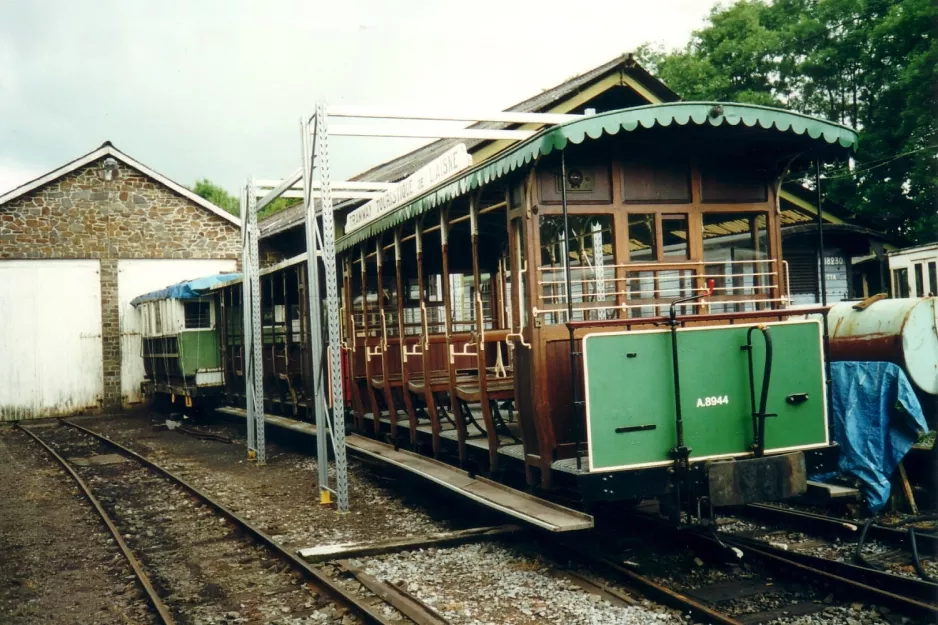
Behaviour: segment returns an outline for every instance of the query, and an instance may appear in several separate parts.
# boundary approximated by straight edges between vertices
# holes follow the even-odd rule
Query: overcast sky
[[[715,0],[480,0],[461,2],[442,0],[349,1],[133,0],[0,0],[0,193],[90,151],[107,140],[145,164],[187,186],[204,176],[233,191],[250,175],[279,179],[300,165],[299,117],[313,112],[316,102],[432,108],[500,110],[650,41],[680,47],[701,24]],[[414,144],[388,139],[341,139],[333,142],[333,176],[342,179],[402,152]]]

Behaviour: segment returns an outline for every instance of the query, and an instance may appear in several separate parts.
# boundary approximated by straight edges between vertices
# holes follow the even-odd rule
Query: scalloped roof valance
[[[857,149],[858,134],[848,127],[794,112],[754,105],[708,102],[677,102],[622,109],[589,116],[572,122],[547,128],[508,149],[503,153],[443,182],[414,200],[376,221],[339,239],[336,248],[341,251],[497,179],[540,157],[565,148],[568,143],[580,144],[587,138],[598,139],[605,135],[615,135],[622,131],[630,132],[639,128],[679,126],[716,127],[724,126],[754,128],[800,137],[820,143],[822,147]]]

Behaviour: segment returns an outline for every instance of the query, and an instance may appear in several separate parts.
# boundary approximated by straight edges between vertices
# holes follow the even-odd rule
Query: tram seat
[[[387,382],[390,388],[401,388],[403,381],[403,375],[400,373],[392,373],[387,378]],[[376,375],[371,378],[371,385],[377,389],[383,389],[385,385],[385,375]]]
[[[449,373],[445,370],[441,371],[431,371],[429,377],[424,377],[422,373],[416,375],[408,380],[408,388],[411,393],[420,394],[425,393],[426,389],[427,380],[429,380],[431,392],[439,392],[448,390],[449,380]]]
[[[488,399],[500,401],[514,399],[514,382],[513,378],[507,378],[487,377],[487,389]],[[457,398],[461,401],[468,403],[477,403],[482,401],[481,394],[481,388],[478,381],[467,381],[461,383],[457,382],[455,390]]]

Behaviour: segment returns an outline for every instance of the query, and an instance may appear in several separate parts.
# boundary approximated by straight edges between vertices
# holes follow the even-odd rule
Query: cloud
[[[40,176],[47,171],[38,167],[10,162],[6,162],[0,161],[0,195]]]
[[[657,2],[582,0],[572,3],[479,0],[470,4],[445,0],[350,1],[341,3],[285,0],[267,2],[166,0],[159,2],[39,0],[3,2],[0,8],[0,162],[39,164],[49,170],[108,141],[183,185],[205,176],[233,190],[251,174],[264,178],[280,177],[298,167],[300,156],[298,120],[321,100],[366,105],[501,109],[651,40],[681,46],[715,3],[711,0],[661,0]],[[333,173],[347,177],[413,146],[413,142],[349,139],[334,145]]]

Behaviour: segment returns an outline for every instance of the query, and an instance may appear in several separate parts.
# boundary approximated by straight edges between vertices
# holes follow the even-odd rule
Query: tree
[[[647,67],[686,100],[721,100],[780,106],[848,125],[860,132],[860,145],[852,172],[841,163],[825,169],[824,194],[878,228],[901,235],[912,241],[932,241],[938,236],[938,213],[936,207],[938,132],[936,85],[938,81],[938,5],[932,0],[777,0],[770,4],[762,0],[742,0],[712,9],[707,26],[695,32],[684,49],[668,51],[645,43],[637,54]]]
[[[206,178],[197,181],[191,190],[198,195],[235,216],[239,216],[240,210],[240,200]],[[258,218],[262,219],[300,202],[298,199],[281,197],[276,199],[262,209],[258,214]]]
[[[233,215],[238,216],[240,212],[240,202],[238,198],[230,194],[224,189],[208,180],[206,177],[202,179],[197,180],[191,190],[196,194]]]

